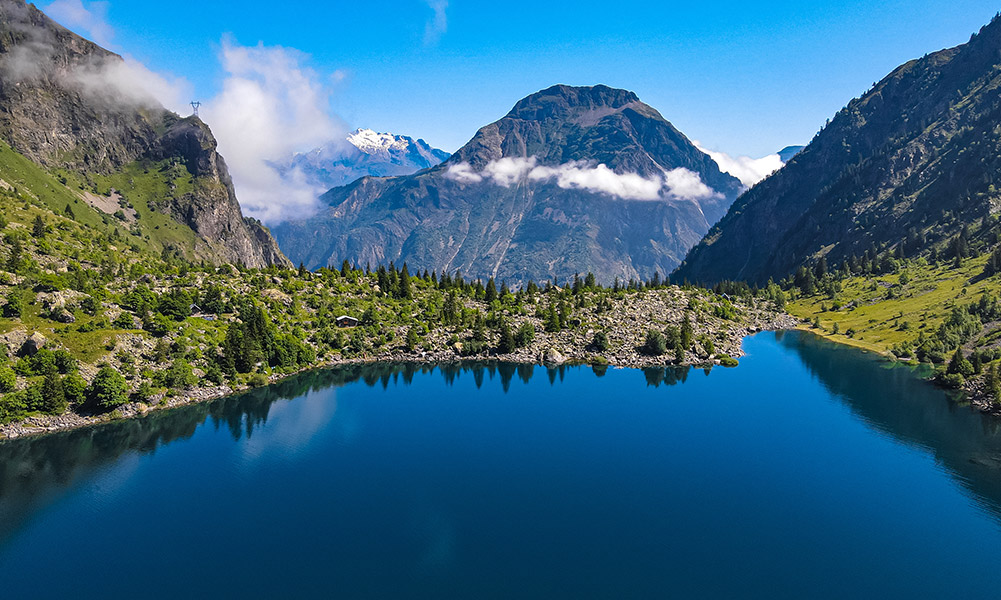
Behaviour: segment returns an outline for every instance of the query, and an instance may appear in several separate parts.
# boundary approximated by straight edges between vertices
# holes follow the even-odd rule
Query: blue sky
[[[279,176],[268,162],[339,139],[358,126],[419,137],[444,150],[455,151],[482,126],[504,116],[521,97],[558,83],[581,85],[603,84],[630,89],[713,155],[723,168],[745,180],[736,168],[746,169],[751,183],[777,167],[771,154],[787,145],[807,143],[830,116],[903,62],[963,42],[993,17],[998,7],[985,0],[857,0],[759,3],[733,2],[535,1],[407,0],[307,2],[175,0],[169,3],[132,0],[42,0],[38,5],[64,25],[125,56],[137,83],[171,109],[190,114],[189,100],[203,100],[202,117],[213,128],[234,179],[243,208],[270,223],[313,207],[319,191]]]
[[[495,2],[402,0],[370,2],[295,2],[175,0],[169,3],[114,0],[103,3],[73,0],[107,21],[114,50],[130,54],[154,70],[186,79],[199,99],[216,95],[226,75],[218,58],[224,36],[241,45],[281,46],[302,51],[319,78],[330,84],[330,109],[347,124],[410,134],[453,152],[481,126],[500,117],[522,96],[556,83],[583,84],[603,83],[634,90],[684,132],[709,147],[733,154],[764,155],[790,143],[807,142],[824,120],[898,64],[937,49],[962,43],[998,10],[996,3],[976,0],[838,1],[751,3],[640,2],[620,1]]]

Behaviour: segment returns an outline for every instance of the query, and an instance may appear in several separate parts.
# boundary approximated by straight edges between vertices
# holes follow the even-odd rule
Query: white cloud
[[[677,168],[665,173],[665,186],[671,195],[679,198],[693,200],[706,199],[720,196],[719,194],[702,182],[700,176],[696,173],[684,168]]]
[[[606,194],[623,199],[644,200],[654,200],[660,198],[665,185],[665,180],[658,177],[646,178],[634,173],[618,174],[603,164],[591,166],[585,162],[575,162],[561,165],[557,167],[538,167],[529,172],[529,178],[535,180],[549,180],[554,179],[559,187],[565,189],[579,189]]]
[[[746,156],[732,157],[726,153],[705,149],[698,142],[694,142],[699,149],[709,155],[717,164],[721,170],[739,179],[744,186],[749,188],[781,168],[784,164],[778,154],[772,154],[757,159]]]
[[[98,44],[108,48],[111,44],[114,34],[114,30],[107,21],[107,15],[109,3],[104,1],[90,1],[85,3],[81,0],[55,0],[43,8],[44,12],[66,28],[82,33],[87,37]]]
[[[271,163],[283,159],[297,151],[308,150],[344,136],[347,128],[330,112],[331,90],[325,79],[308,67],[308,56],[292,48],[257,46],[240,46],[231,40],[224,38],[220,57],[227,75],[219,95],[205,102],[200,113],[214,131],[219,142],[219,150],[229,166],[241,205],[246,213],[271,223],[294,217],[303,217],[316,208],[318,196],[326,190],[309,185],[301,172],[295,171],[281,175]]]
[[[191,87],[186,80],[153,72],[129,55],[92,54],[87,56],[80,62],[69,65],[57,61],[54,73],[66,87],[75,88],[92,100],[108,107],[142,107],[157,108],[164,106],[175,111],[185,111]],[[0,71],[3,77],[12,81],[26,81],[52,72],[52,63],[59,54],[54,46],[56,41],[46,30],[27,23],[28,15],[24,13],[14,25],[22,28],[28,38],[0,59]],[[79,0],[57,0],[47,8],[67,26],[82,32],[103,45],[107,45],[113,35],[113,30],[103,18],[108,6],[102,2],[83,3]]]
[[[483,175],[492,180],[496,184],[505,187],[510,187],[516,183],[525,179],[526,175],[535,168],[537,162],[535,157],[522,158],[523,157],[506,157],[492,161],[483,169]]]
[[[434,13],[425,26],[424,43],[429,46],[437,44],[441,37],[447,32],[448,24],[447,14],[448,0],[424,0]]]
[[[483,177],[475,172],[469,163],[465,162],[455,164],[451,164],[444,175],[447,179],[456,181],[463,184],[478,183],[482,181]]]
[[[497,186],[510,187],[520,182],[555,182],[561,189],[579,189],[629,200],[653,200],[673,198],[695,201],[719,196],[719,194],[704,184],[698,174],[683,168],[666,171],[663,177],[644,177],[636,173],[617,173],[604,164],[596,164],[586,161],[577,161],[555,166],[540,166],[534,157],[507,157],[491,161],[478,173],[466,162],[450,165],[446,172],[445,177],[463,184],[473,184],[487,181]]]
[[[77,86],[90,97],[114,105],[126,104],[138,106],[158,107],[163,106],[175,112],[185,112],[191,93],[191,86],[185,79],[172,77],[154,72],[132,57],[126,56],[122,61],[114,57],[95,60],[79,66],[66,75],[69,81]]]

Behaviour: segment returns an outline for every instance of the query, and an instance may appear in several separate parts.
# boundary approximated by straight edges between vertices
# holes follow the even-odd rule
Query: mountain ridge
[[[738,198],[728,213],[690,253],[674,277],[707,284],[725,279],[741,279],[756,283],[784,277],[800,266],[823,258],[833,264],[888,248],[902,247],[902,254],[911,255],[944,245],[964,227],[996,211],[1001,201],[994,187],[994,173],[1001,168],[1001,138],[993,130],[1001,112],[1001,56],[1001,24],[996,18],[964,45],[935,52],[899,66],[861,97],[844,107],[788,165]]]
[[[347,260],[359,263],[409,262],[414,268],[462,272],[475,277],[496,277],[514,282],[572,277],[574,273],[592,271],[604,280],[653,277],[654,272],[667,273],[736,196],[741,185],[653,109],[640,102],[634,93],[602,86],[585,87],[553,86],[520,100],[506,116],[480,129],[471,140],[442,164],[407,177],[361,179],[345,187],[332,189],[323,196],[324,210],[310,219],[276,225],[275,236],[292,259],[313,268]]]

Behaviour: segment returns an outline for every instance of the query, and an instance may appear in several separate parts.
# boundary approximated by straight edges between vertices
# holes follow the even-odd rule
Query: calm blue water
[[[424,369],[399,365],[318,372],[251,394],[94,429],[0,444],[0,594],[6,598],[332,597],[337,598],[576,598],[737,597],[765,598],[926,597],[996,598],[1001,592],[1001,434],[998,423],[956,405],[903,369],[802,333],[762,334],[746,340],[748,355],[737,369],[681,371],[523,367]]]

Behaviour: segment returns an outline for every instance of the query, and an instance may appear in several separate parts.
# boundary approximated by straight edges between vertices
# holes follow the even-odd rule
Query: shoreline
[[[932,377],[922,377],[928,384],[948,394],[957,396],[949,399],[956,404],[965,404],[973,408],[982,414],[1001,418],[1001,405],[990,400],[981,379],[969,381],[960,389],[952,389],[937,385]],[[864,344],[852,343],[852,339],[842,335],[834,334],[821,330],[819,331],[805,323],[800,323],[791,329],[810,333],[831,342],[849,347],[858,350],[875,354],[895,363],[917,367],[923,364],[912,360],[903,360],[897,357],[892,352],[877,350]]]
[[[438,365],[454,363],[505,362],[549,366],[572,365],[600,365],[609,367],[639,369],[653,367],[686,366],[695,368],[720,365],[719,359],[678,363],[665,356],[647,356],[633,352],[624,358],[622,353],[596,354],[578,349],[564,357],[557,352],[558,360],[547,360],[547,354],[553,349],[542,344],[534,344],[513,353],[487,357],[482,355],[466,357],[457,356],[454,352],[417,352],[393,351],[367,357],[339,358],[310,365],[290,373],[273,374],[268,377],[268,386],[307,372],[354,364],[367,364],[385,362],[403,362],[427,365]],[[145,416],[152,412],[208,402],[258,389],[248,385],[234,387],[224,385],[209,387],[193,387],[170,397],[159,395],[147,403],[131,402],[106,413],[85,415],[69,411],[59,416],[35,415],[21,421],[0,425],[0,443],[26,437],[39,436]],[[741,327],[740,343],[726,354],[735,358],[743,357],[742,342],[745,337],[765,331],[782,331],[796,328],[792,316],[779,313],[766,323],[759,322]],[[595,361],[600,355],[606,362]]]

